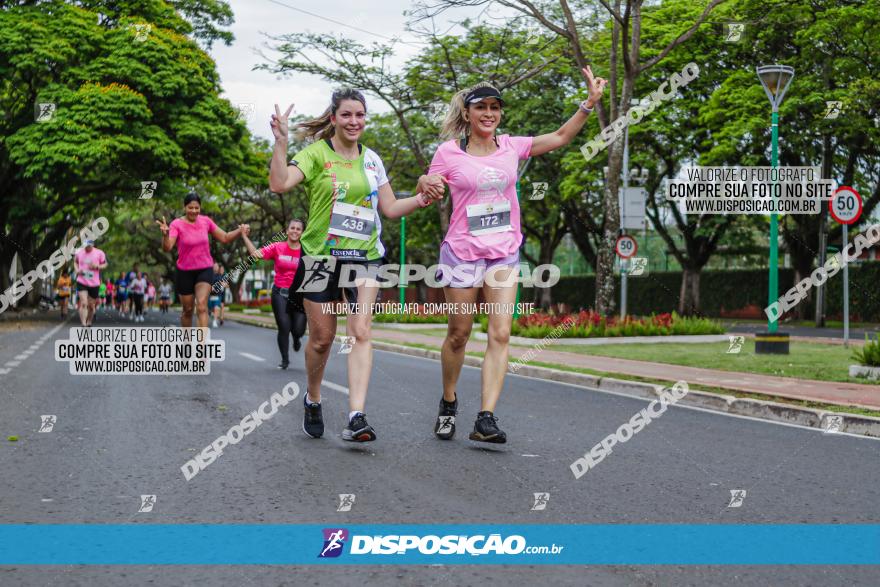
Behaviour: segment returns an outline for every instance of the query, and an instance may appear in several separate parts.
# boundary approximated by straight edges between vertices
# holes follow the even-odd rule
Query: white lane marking
[[[10,371],[10,369],[8,369],[0,368],[0,375],[4,375],[9,373]]]
[[[25,359],[30,355],[28,354],[23,353],[14,357],[15,359],[16,360],[21,361]]]
[[[45,498],[41,499],[41,502],[47,503],[49,502],[53,502],[53,499],[49,498]]]
[[[239,352],[239,354],[245,357],[254,361],[261,362],[265,362],[265,359],[249,353],[243,352]]]
[[[525,457],[538,457],[541,455],[527,454],[523,454],[520,456]]]
[[[349,396],[349,391],[346,387],[324,380],[322,383],[322,387],[327,387],[333,389],[342,393]]]
[[[21,362],[22,361],[9,361],[5,364],[9,367],[14,367],[18,366]]]
[[[826,434],[824,429],[790,423],[780,422],[742,415],[718,411],[700,407],[676,404],[669,404],[671,408],[697,411],[731,418],[742,419],[774,425],[796,428]],[[557,385],[572,387],[583,390],[648,402],[655,400],[633,396],[625,393],[603,390],[592,387],[545,379],[514,373],[506,373],[506,376],[520,377]],[[837,432],[832,436],[846,436],[854,438],[865,439],[880,441],[880,438],[843,432]],[[440,362],[436,359],[412,355],[402,355],[412,358],[435,362]],[[403,354],[381,349],[374,349],[374,352],[380,352],[394,354],[399,356]],[[481,371],[481,367],[468,365],[462,367],[475,369]]]

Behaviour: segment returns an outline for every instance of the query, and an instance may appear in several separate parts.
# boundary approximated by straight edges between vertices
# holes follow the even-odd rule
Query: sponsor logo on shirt
[[[366,251],[362,249],[344,249],[330,248],[330,255],[337,258],[342,258],[360,260],[367,260]]]
[[[505,171],[491,167],[485,167],[479,174],[477,178],[477,195],[481,197],[492,196],[490,197],[501,196],[508,185],[508,177]]]

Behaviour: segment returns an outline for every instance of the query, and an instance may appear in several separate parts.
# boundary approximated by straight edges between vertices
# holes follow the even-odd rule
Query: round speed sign
[[[628,259],[634,256],[637,252],[637,243],[635,239],[628,235],[623,235],[617,238],[615,246],[615,251],[618,256],[623,259]]]
[[[831,215],[838,223],[845,224],[852,224],[857,221],[861,214],[863,205],[861,196],[856,190],[848,186],[841,186],[835,193],[833,197],[829,202],[829,210]]]

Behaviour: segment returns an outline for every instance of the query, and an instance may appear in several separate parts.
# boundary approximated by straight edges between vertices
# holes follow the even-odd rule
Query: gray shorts
[[[445,277],[450,280],[448,287],[457,288],[466,288],[481,287],[487,271],[492,268],[504,266],[512,266],[517,267],[519,263],[519,251],[502,258],[470,260],[464,260],[456,256],[447,242],[443,242],[440,249],[439,265],[455,269],[449,276],[445,276],[443,267],[437,269],[436,280],[441,281]]]

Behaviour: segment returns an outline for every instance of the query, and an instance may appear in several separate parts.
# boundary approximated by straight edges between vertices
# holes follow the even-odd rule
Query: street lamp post
[[[406,302],[405,297],[407,287],[405,266],[406,260],[406,218],[404,215],[401,219],[400,244],[400,272],[399,270],[400,279],[398,284],[399,292],[399,302],[402,308]],[[402,191],[395,194],[398,199],[410,197],[412,193],[408,191]]]
[[[778,64],[758,66],[756,72],[772,107],[771,130],[771,167],[778,167],[778,109],[793,78],[795,72],[792,67]],[[778,317],[769,318],[767,333],[759,333],[756,337],[756,353],[788,354],[788,335],[778,333]],[[778,214],[772,213],[770,221],[770,241],[768,305],[774,303],[778,298]]]

